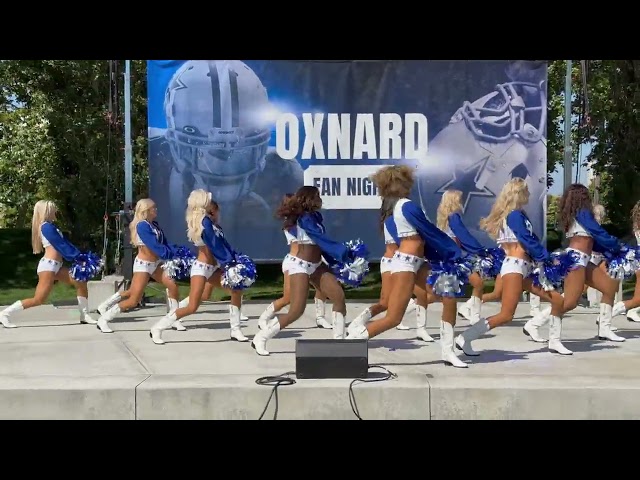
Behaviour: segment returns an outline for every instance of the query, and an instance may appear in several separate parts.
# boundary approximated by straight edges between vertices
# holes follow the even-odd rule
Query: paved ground
[[[77,310],[72,307],[42,306],[12,316],[19,329],[0,329],[0,418],[25,419],[258,419],[267,403],[272,388],[255,384],[256,378],[295,370],[295,340],[299,338],[331,338],[331,331],[315,328],[313,305],[309,305],[304,317],[269,343],[270,357],[259,357],[248,344],[229,340],[227,304],[208,304],[199,313],[185,320],[186,332],[168,331],[163,335],[168,344],[157,347],[149,337],[149,327],[165,312],[164,306],[153,306],[120,316],[111,323],[115,334],[102,334],[93,325],[79,325]],[[365,419],[640,419],[640,325],[631,323],[621,316],[614,320],[625,343],[602,342],[596,339],[595,311],[580,307],[565,319],[563,338],[575,354],[567,358],[548,353],[546,346],[529,341],[522,333],[522,326],[528,317],[529,303],[522,303],[512,324],[496,330],[473,344],[483,356],[465,359],[471,366],[467,369],[446,368],[440,360],[439,343],[425,343],[414,338],[415,330],[403,331],[393,330],[369,342],[369,364],[381,364],[398,375],[396,379],[353,387],[361,417]],[[296,385],[279,387],[278,419],[356,419],[349,402],[349,380],[297,380]],[[257,318],[267,304],[246,304],[243,310],[250,320],[244,323],[244,333],[251,338],[257,331]],[[433,305],[428,314],[429,331],[437,340],[440,305]],[[366,304],[348,303],[348,319],[356,315]],[[483,313],[497,312],[498,304],[485,304]],[[415,328],[415,314],[407,314],[405,322]],[[273,418],[273,400],[264,418]],[[461,318],[457,330],[463,330],[469,323]]]

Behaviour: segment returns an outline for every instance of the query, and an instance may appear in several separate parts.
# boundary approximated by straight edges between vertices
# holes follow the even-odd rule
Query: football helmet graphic
[[[178,69],[170,81],[165,94],[164,108],[167,122],[166,139],[169,144],[174,163],[174,169],[190,183],[205,185],[219,202],[228,203],[250,194],[257,177],[264,168],[270,133],[268,118],[269,102],[267,92],[258,76],[244,63],[238,60],[189,60]]]

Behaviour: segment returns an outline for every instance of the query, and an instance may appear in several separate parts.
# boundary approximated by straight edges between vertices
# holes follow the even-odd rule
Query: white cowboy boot
[[[405,314],[410,313],[416,309],[417,308],[417,304],[415,298],[411,298],[405,311]],[[410,329],[409,325],[404,324],[402,320],[400,324],[396,326],[396,329],[401,330],[408,330]]]
[[[233,305],[229,305],[230,317],[230,337],[240,342],[245,342],[249,340],[242,332],[240,326],[241,318],[240,313],[240,309]]]
[[[572,355],[573,352],[569,350],[563,345],[561,341],[562,325],[562,319],[559,317],[551,315],[550,317],[549,332],[549,342],[548,347],[551,352],[557,353],[561,355]]]
[[[369,335],[368,331],[365,325],[363,324],[352,322],[349,326],[347,334],[346,339],[368,339]]]
[[[265,329],[259,331],[254,337],[250,345],[255,349],[257,354],[261,356],[266,356],[270,355],[269,351],[266,348],[267,341],[275,337],[280,330],[280,325],[277,317],[269,320]]]
[[[151,328],[150,332],[150,336],[155,344],[161,345],[166,344],[162,338],[162,331],[166,330],[171,328],[174,323],[177,319],[175,312],[168,314],[164,316]]]
[[[0,314],[0,323],[6,328],[16,328],[17,326],[11,322],[10,323],[9,317],[12,313],[23,310],[24,308],[21,301],[16,301],[11,305],[4,309]]]
[[[473,350],[471,343],[472,341],[477,339],[491,329],[487,320],[482,317],[479,322],[470,327],[464,332],[456,337],[455,343],[457,348],[462,351],[468,356],[479,356],[480,354]]]
[[[482,301],[480,297],[471,296],[468,303],[470,308],[470,316],[469,321],[472,326],[479,321],[481,317],[480,318],[481,311]]]
[[[97,321],[90,316],[88,309],[88,300],[86,297],[82,297],[78,296],[77,298],[80,315],[80,323],[87,324],[97,324]]]
[[[538,312],[533,318],[526,322],[523,328],[523,333],[531,338],[535,342],[542,343],[546,343],[546,340],[540,336],[539,332],[539,328],[543,327],[551,318],[551,307],[548,307],[543,310]]]
[[[612,313],[612,318],[616,317],[616,316],[625,314],[627,311],[626,307],[623,301],[619,302],[618,302],[613,306]]]
[[[179,308],[179,304],[177,300],[168,297],[169,310],[168,314],[175,313],[178,308]],[[176,320],[172,325],[171,327],[178,331],[187,331],[186,327],[182,324],[180,320]]]
[[[468,368],[468,365],[464,362],[455,354],[453,344],[454,346],[454,330],[452,325],[441,320],[440,333],[441,356],[446,365],[450,365],[459,368]]]
[[[316,321],[317,327],[321,328],[325,328],[329,329],[332,328],[332,324],[327,321],[325,317],[325,301],[315,298],[314,298],[316,317]]]
[[[614,333],[611,328],[611,320],[612,306],[607,304],[601,303],[600,308],[600,313],[598,325],[598,338],[601,340],[609,340],[617,342],[624,342],[625,338],[619,336]]]
[[[471,321],[472,316],[471,311],[471,307],[472,299],[475,297],[471,296],[467,301],[462,303],[458,303],[458,306],[457,311],[458,315],[468,320],[469,321]]]
[[[122,299],[120,292],[117,292],[100,304],[97,308],[98,311],[101,316],[105,314],[114,304],[119,303]]]
[[[626,317],[628,321],[635,322],[640,322],[640,307],[638,307],[632,309],[628,311]]]
[[[273,301],[263,312],[260,316],[258,320],[258,326],[260,330],[267,328],[267,322],[273,318],[274,318],[275,315],[274,304]]]
[[[97,322],[97,328],[103,333],[113,333],[108,324],[108,322],[114,319],[121,311],[119,304],[115,304],[114,306],[110,307],[108,311],[103,315],[100,316]]]
[[[419,305],[416,305],[416,310],[417,332],[417,338],[422,340],[426,342],[433,342],[435,341],[429,334],[426,329],[427,315],[427,309]]]
[[[539,296],[536,295],[531,293],[529,302],[530,304],[530,316],[534,317],[537,316],[540,312],[540,305],[541,301]]]
[[[333,339],[345,339],[345,319],[344,315],[340,312],[332,311],[333,321],[333,327],[332,325],[333,333]]]

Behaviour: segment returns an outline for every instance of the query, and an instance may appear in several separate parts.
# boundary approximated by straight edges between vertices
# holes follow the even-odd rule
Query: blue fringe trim
[[[257,278],[257,271],[256,266],[252,259],[246,255],[242,254],[236,254],[235,260],[232,262],[224,266],[224,271],[221,278],[221,283],[222,287],[234,290],[242,290],[247,288],[254,284]]]
[[[616,280],[621,281],[629,278],[635,275],[635,271],[640,270],[640,247],[634,247],[626,244],[622,244],[622,247],[618,253],[614,254],[605,254],[607,261],[607,271],[610,277]]]
[[[538,263],[529,277],[533,280],[533,285],[547,291],[559,289],[562,285],[567,274],[579,266],[580,256],[577,252],[570,250],[558,250],[550,254],[550,259],[544,262]]]
[[[81,253],[73,262],[69,270],[70,275],[75,281],[82,282],[86,282],[100,273],[104,267],[104,263],[101,257],[92,252],[87,252],[85,253]]]
[[[175,247],[176,255],[172,259],[163,263],[162,267],[167,275],[174,280],[187,280],[190,276],[190,270],[194,261],[195,261],[196,257],[188,247],[184,246]]]
[[[474,261],[468,257],[464,257],[456,261],[434,262],[430,262],[432,269],[427,279],[427,284],[433,288],[434,294],[447,297],[458,297],[464,294],[462,289],[469,281],[469,277],[473,272]]]
[[[337,262],[332,263],[330,267],[332,272],[340,283],[354,287],[358,287],[369,272],[369,267],[368,258],[370,254],[366,245],[359,239],[345,242],[345,246],[349,249],[351,261],[347,263]]]

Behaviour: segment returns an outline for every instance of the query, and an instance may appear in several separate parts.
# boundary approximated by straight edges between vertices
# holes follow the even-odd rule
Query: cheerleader
[[[290,248],[289,254],[286,255],[282,263],[282,271],[284,278],[283,295],[269,305],[259,318],[258,325],[260,329],[266,328],[267,322],[273,318],[275,314],[290,303],[289,294],[290,283],[288,270],[298,252],[297,237],[297,228],[294,226],[283,230],[285,237]],[[315,285],[316,293],[314,299],[316,314],[316,323],[318,328],[332,328],[332,324],[328,322],[325,317],[325,296]],[[283,204],[294,195],[292,194],[286,194]]]
[[[427,277],[430,267],[425,258],[432,260],[454,261],[462,258],[461,249],[447,235],[426,219],[424,212],[412,201],[408,198],[414,183],[414,174],[411,168],[405,165],[385,167],[377,171],[372,178],[384,200],[385,209],[381,211],[381,223],[393,222],[397,230],[399,245],[391,260],[391,269],[392,279],[388,305],[385,317],[364,325],[359,322],[352,322],[348,330],[348,339],[365,339],[372,338],[398,325],[401,321],[413,292],[415,285],[426,285]],[[443,311],[440,332],[442,359],[446,364],[465,369],[468,365],[459,359],[453,350],[453,335],[456,318],[457,300],[453,297],[442,297]]]
[[[627,320],[633,322],[640,322],[640,270],[635,271],[636,281],[634,293],[632,298],[626,301],[620,301],[613,306],[612,317],[626,313]],[[636,239],[637,245],[640,246],[640,201],[638,201],[633,208],[631,212],[631,216],[634,234]]]
[[[439,229],[443,231],[460,246],[464,254],[481,254],[485,249],[471,234],[464,224],[460,215],[462,211],[462,204],[461,202],[462,192],[457,190],[446,190],[443,195],[437,210],[437,225]],[[459,308],[459,313],[473,325],[480,320],[480,315],[484,285],[483,280],[478,272],[473,272],[468,278],[473,290],[469,300]]]
[[[611,324],[613,303],[618,289],[618,281],[612,278],[604,271],[590,261],[593,251],[605,254],[614,254],[620,251],[622,245],[617,238],[607,233],[594,218],[591,198],[587,187],[581,184],[571,184],[560,199],[560,225],[569,241],[569,247],[565,250],[575,252],[580,258],[579,263],[569,272],[564,280],[563,314],[576,308],[581,297],[585,283],[603,293],[600,306],[598,338],[619,342],[626,340],[611,331]],[[537,330],[549,321],[549,310],[548,308],[526,323],[523,331],[536,342],[544,342]]]
[[[222,288],[221,279],[225,266],[235,261],[236,253],[228,243],[221,228],[218,224],[219,206],[212,198],[212,194],[202,189],[197,189],[190,193],[186,212],[187,234],[188,238],[198,249],[197,259],[193,262],[190,272],[190,290],[187,304],[161,318],[150,330],[150,335],[154,343],[160,345],[166,344],[162,338],[162,331],[171,328],[174,323],[184,317],[196,313],[203,299],[203,294],[207,283],[216,288]],[[242,291],[225,289],[231,295],[230,308],[230,338],[242,342],[249,341],[242,332],[240,323],[241,319],[240,311],[242,298]]]
[[[177,308],[179,295],[178,286],[164,271],[161,266],[164,260],[171,260],[177,252],[168,243],[163,231],[155,220],[157,216],[157,207],[152,199],[146,198],[138,201],[135,206],[134,217],[129,226],[132,243],[138,250],[133,266],[133,274],[130,287],[127,292],[128,298],[117,301],[123,294],[116,294],[105,302],[111,305],[99,318],[96,327],[103,333],[113,333],[108,323],[120,313],[134,308],[139,304],[150,278],[163,285],[168,289],[172,307]]]
[[[381,210],[382,220],[382,227],[385,240],[385,251],[380,263],[381,283],[381,289],[379,301],[375,304],[367,308],[354,319],[352,323],[366,325],[376,316],[386,311],[388,305],[392,279],[391,268],[391,262],[400,242],[392,215],[394,204],[393,199],[383,198]],[[427,342],[435,342],[426,329],[426,311],[428,304],[436,302],[436,297],[425,290],[426,284],[420,285],[416,284],[413,292],[416,296],[416,300],[410,299],[407,311],[414,306],[416,310],[417,338]],[[406,330],[410,328],[400,323],[396,328],[400,330]]]
[[[37,267],[38,283],[33,297],[17,301],[0,312],[0,323],[6,328],[13,328],[17,327],[9,319],[10,315],[16,312],[41,305],[47,300],[55,281],[60,281],[66,284],[75,286],[76,291],[81,324],[94,324],[98,323],[88,314],[88,296],[87,283],[74,280],[70,275],[69,269],[62,264],[63,259],[70,262],[76,260],[81,253],[70,241],[65,238],[55,224],[56,219],[57,207],[54,202],[47,200],[40,200],[35,204],[32,217],[31,240],[34,255],[45,252]]]
[[[291,257],[288,269],[290,305],[287,313],[277,315],[266,323],[266,328],[261,329],[255,336],[251,343],[257,354],[263,356],[270,355],[265,344],[279,332],[298,319],[304,312],[310,283],[318,286],[321,290],[333,303],[333,338],[344,338],[346,306],[343,289],[322,259],[344,263],[353,261],[350,250],[344,244],[334,241],[326,234],[321,213],[322,201],[318,189],[313,186],[303,186],[278,208],[277,216],[284,220],[284,229],[288,230],[295,226],[298,248],[297,254]]]
[[[488,318],[483,318],[456,338],[456,346],[467,355],[474,356],[480,355],[472,349],[471,342],[490,330],[507,323],[512,320],[521,295],[525,291],[532,292],[552,304],[548,347],[550,351],[564,355],[573,354],[561,344],[561,335],[563,308],[562,309],[563,298],[557,291],[547,292],[533,285],[530,276],[534,268],[533,261],[542,262],[549,259],[550,255],[534,233],[530,222],[522,209],[529,202],[529,192],[526,182],[519,178],[514,178],[505,185],[493,206],[488,217],[482,219],[480,225],[505,251],[506,256],[502,264],[501,272],[502,280],[502,299],[500,312]]]

